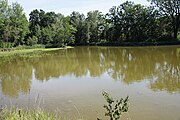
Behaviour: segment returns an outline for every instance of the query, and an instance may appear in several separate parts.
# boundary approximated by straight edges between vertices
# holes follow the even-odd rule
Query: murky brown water
[[[19,58],[19,57],[7,62],[0,63],[0,105],[27,107],[35,107],[39,106],[47,110],[55,111],[60,115],[67,116],[67,119],[76,119],[81,118],[91,120],[95,120],[97,117],[107,119],[104,116],[104,110],[103,105],[105,102],[101,94],[103,90],[107,91],[116,99],[122,97],[130,96],[130,109],[128,113],[123,115],[123,120],[180,120],[180,46],[173,46],[169,47],[153,47],[131,48],[123,48],[119,47],[115,48],[111,47],[76,47],[72,49],[62,50],[50,53],[52,55],[46,55],[42,57],[26,58]]]

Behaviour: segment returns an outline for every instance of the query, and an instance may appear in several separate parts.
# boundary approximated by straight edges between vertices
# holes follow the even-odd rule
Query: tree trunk
[[[180,23],[179,25],[179,20],[180,16],[178,14],[177,16],[173,17],[175,16],[172,16],[173,26],[173,30],[174,34],[173,35],[174,39],[177,39],[178,31],[179,27]]]
[[[177,38],[178,30],[175,25],[174,30],[174,36],[173,36],[176,41]]]
[[[180,15],[179,13],[176,17],[176,28],[174,32],[175,36],[174,35],[175,39],[177,39],[178,31],[179,33],[180,23]]]

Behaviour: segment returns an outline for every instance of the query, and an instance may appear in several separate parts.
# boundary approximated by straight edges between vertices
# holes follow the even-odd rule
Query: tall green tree
[[[56,12],[47,12],[47,13],[43,10],[42,9],[38,10],[36,9],[32,11],[29,15],[30,16],[29,21],[30,25],[29,28],[33,35],[36,34],[32,31],[35,31],[35,27],[38,25],[42,28],[48,27],[49,26],[56,22],[56,17],[58,16],[54,13]]]
[[[9,26],[10,22],[10,18],[9,20],[10,12],[10,6],[8,4],[8,0],[0,0],[0,38],[1,42],[9,42],[10,30],[10,24]]]
[[[46,27],[51,25],[55,23],[56,21],[57,16],[55,12],[48,12],[46,13],[42,10],[40,10],[40,26],[42,27]]]
[[[157,24],[156,19],[158,18],[158,14],[156,10],[152,7],[146,7],[139,4],[135,4],[132,2],[126,1],[128,2],[123,3],[116,7],[117,6],[112,7],[107,15],[107,19],[110,25],[110,27],[107,32],[108,40],[111,41],[117,42],[122,41],[131,41],[135,42],[148,40],[149,39],[153,39],[157,37]]]
[[[76,30],[75,34],[74,32],[75,40],[75,44],[86,44],[88,40],[87,35],[86,37],[87,32],[87,28],[86,19],[84,14],[80,14],[79,12],[75,12],[74,10],[70,16],[70,23]]]
[[[58,15],[57,20],[55,24],[53,24],[54,37],[53,44],[56,46],[65,46],[69,44],[73,44],[75,40],[75,39],[74,35],[76,31],[75,27],[72,27],[74,26],[70,24],[70,18],[69,16],[65,17],[63,15],[59,14]]]
[[[40,25],[40,15],[38,14],[40,14],[38,10],[36,9],[32,11],[29,15],[29,29],[31,33],[31,36],[36,34],[35,29],[36,26],[39,25]]]
[[[153,4],[160,10],[162,14],[164,14],[168,17],[170,17],[172,25],[173,31],[173,35],[174,39],[177,39],[177,35],[179,30],[180,24],[180,0],[147,0],[149,1]]]
[[[8,1],[6,0],[0,0],[0,34],[1,34],[0,38],[2,42],[10,42],[14,44],[15,45],[24,44],[24,40],[26,35],[27,35],[29,29],[28,28],[28,22],[26,17],[23,11],[23,8],[19,5],[21,4],[16,3],[12,3],[12,5],[8,5]]]
[[[51,44],[51,43],[53,40],[53,34],[52,34],[53,32],[52,25],[56,23],[57,18],[57,14],[54,12],[47,12],[47,13],[43,10],[42,9],[38,10],[36,9],[32,11],[29,15],[30,15],[29,22],[29,28],[31,32],[30,37],[33,38],[33,36],[36,36],[38,40],[38,44]]]
[[[102,33],[101,27],[103,27],[104,23],[104,15],[100,12],[97,10],[93,11],[91,11],[87,13],[87,16],[86,21],[88,22],[89,28],[89,30],[90,40],[88,41],[93,42],[100,42],[101,38],[100,40],[100,37]]]
[[[11,38],[15,45],[25,44],[23,43],[25,43],[24,38],[25,40],[25,37],[29,31],[28,27],[29,25],[27,24],[29,24],[26,17],[24,11],[23,13],[23,8],[19,5],[21,4],[16,3],[12,3],[11,13],[10,15],[10,19],[11,23],[10,24],[11,28],[10,32],[11,30]]]
[[[113,7],[109,9],[109,13],[107,13],[106,18],[107,16],[107,21],[109,24],[109,29],[107,31],[107,37],[105,37],[109,40],[107,41],[115,41],[120,40],[121,37],[122,39],[121,35],[122,37],[123,25],[123,21],[122,19],[123,15],[121,10],[120,12],[120,10],[117,6],[113,6]]]

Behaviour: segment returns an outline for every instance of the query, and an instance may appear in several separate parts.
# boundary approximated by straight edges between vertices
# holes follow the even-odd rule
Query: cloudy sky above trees
[[[94,10],[98,10],[104,13],[107,13],[110,7],[111,8],[112,6],[116,6],[126,1],[127,0],[9,0],[9,3],[16,2],[20,3],[24,9],[25,12],[27,16],[28,16],[31,11],[35,9],[43,9],[43,10],[48,12],[49,11],[54,11],[57,13],[61,13],[65,15],[69,15],[73,12],[71,11],[78,11],[78,12],[86,14],[88,12]],[[149,3],[145,0],[131,0],[138,4],[148,5]]]

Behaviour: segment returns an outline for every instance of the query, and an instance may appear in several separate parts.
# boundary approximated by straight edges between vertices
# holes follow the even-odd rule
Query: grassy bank
[[[64,120],[51,113],[46,112],[40,109],[32,110],[18,109],[16,108],[6,109],[7,108],[3,109],[0,112],[0,120]]]
[[[65,49],[71,48],[73,47],[67,47],[65,48],[41,48],[27,49],[10,49],[6,51],[1,51],[0,53],[0,57],[9,56],[13,55],[17,55],[29,53],[44,52],[53,51]]]

